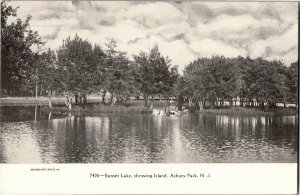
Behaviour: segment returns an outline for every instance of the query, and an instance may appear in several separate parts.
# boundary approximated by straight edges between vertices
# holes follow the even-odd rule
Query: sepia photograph
[[[68,164],[159,163],[163,164],[178,163],[298,163],[298,2],[210,2],[188,1],[18,1],[1,0],[1,73],[0,104],[0,164]]]

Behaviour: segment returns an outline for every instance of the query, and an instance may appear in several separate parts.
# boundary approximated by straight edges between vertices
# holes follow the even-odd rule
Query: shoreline
[[[77,114],[84,113],[92,114],[93,113],[136,113],[140,114],[147,113],[151,113],[154,111],[152,109],[144,107],[144,100],[130,100],[121,104],[117,104],[112,106],[108,104],[104,104],[101,102],[101,97],[89,97],[87,105],[76,105],[72,104],[72,108],[71,113]],[[59,113],[60,114],[65,113],[69,113],[67,109],[64,105],[65,101],[65,97],[51,97],[51,100],[53,108],[51,110],[48,105],[48,97],[8,97],[4,98],[0,98],[0,106],[36,106],[34,105],[42,106],[42,111],[47,112]],[[244,107],[234,106],[232,107],[227,107],[211,109],[209,108],[205,109],[201,112],[198,110],[194,110],[195,113],[214,114],[242,115],[298,115],[297,109],[289,107],[285,108],[281,107],[278,107],[274,109],[263,109],[256,107]],[[155,108],[166,108],[168,104],[165,100],[155,100],[153,104]],[[152,103],[149,101],[149,105]]]
[[[91,114],[104,113],[102,114],[109,113],[119,113],[138,114],[146,114],[151,113],[154,111],[151,109],[139,106],[132,106],[116,105],[112,105],[114,106],[101,104],[97,103],[99,104],[89,104],[84,106],[76,105],[73,106],[71,111],[69,112],[72,114]],[[40,109],[44,112],[49,112],[62,114],[65,113],[65,114],[69,113],[66,107],[60,106],[54,106],[51,110],[50,108],[45,106]]]
[[[286,108],[280,107],[273,109],[262,109],[254,107],[231,107],[226,108],[209,109],[205,109],[201,112],[203,113],[210,114],[219,114],[238,115],[284,115],[288,116],[293,115],[298,115],[298,113],[296,109],[294,108]]]
[[[101,113],[115,113],[142,114],[146,114],[153,113],[153,109],[147,108],[141,105],[134,105],[134,102],[131,103],[133,104],[128,106],[124,105],[113,105],[115,106],[100,104],[91,104],[84,106],[74,106],[70,112],[70,113],[75,114],[91,114],[96,113],[94,114]],[[293,116],[298,115],[297,110],[293,108],[280,108],[263,110],[258,108],[244,107],[233,107],[229,108],[224,108],[208,109],[204,109],[201,113],[197,110],[192,113],[204,114],[235,115],[272,115]],[[51,109],[45,106],[41,111],[47,112],[51,111],[55,113],[68,113],[67,108],[62,106],[58,107],[54,107]],[[182,113],[182,111],[178,111],[178,113]]]

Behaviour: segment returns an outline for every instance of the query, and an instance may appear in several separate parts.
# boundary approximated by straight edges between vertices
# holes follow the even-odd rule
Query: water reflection
[[[0,137],[0,163],[7,163],[124,163],[165,162],[169,163],[194,162],[297,162],[297,136],[298,116],[239,116],[204,114],[187,114],[176,116],[165,116],[157,110],[151,115],[126,115],[60,116],[41,112],[40,107],[16,108],[6,108],[1,110]],[[15,112],[11,116],[10,112]]]

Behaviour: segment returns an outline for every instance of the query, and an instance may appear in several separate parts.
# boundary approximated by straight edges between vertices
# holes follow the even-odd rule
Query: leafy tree
[[[298,87],[298,61],[296,62],[294,62],[288,67],[287,72],[286,82],[287,88],[287,97],[288,101],[289,101],[296,104],[297,108],[298,106],[298,92],[299,94]]]
[[[174,96],[176,95],[174,89],[175,91],[175,88],[177,81],[179,77],[178,68],[177,66],[172,66],[174,67],[169,68],[169,70],[165,72],[168,73],[165,75],[163,85],[160,86],[160,94],[166,98],[167,100],[170,96]]]
[[[212,78],[212,74],[210,74],[209,66],[208,65],[209,59],[205,58],[198,58],[198,59],[189,64],[185,69],[184,74],[184,76],[183,76],[187,83],[189,87],[187,91],[189,95],[189,106],[191,106],[193,101],[198,104],[200,111],[202,111],[204,107],[205,103],[209,97],[210,93],[211,93],[210,88],[211,88],[213,83]]]
[[[86,95],[92,92],[95,84],[99,78],[97,63],[95,63],[93,49],[91,43],[86,40],[83,40],[76,35],[73,40],[69,37],[64,41],[57,51],[57,60],[58,70],[60,81],[60,88],[64,90],[67,94],[67,105],[70,109],[71,104],[71,100],[69,98],[74,94],[76,98],[80,95],[86,104]],[[77,100],[74,101],[77,103]]]
[[[135,62],[137,69],[135,73],[136,82],[140,83],[140,90],[143,94],[146,108],[148,105],[148,100],[149,96],[160,95],[166,97],[170,96],[175,83],[178,76],[177,69],[176,67],[171,68],[169,57],[165,57],[160,53],[157,45],[155,45],[150,51],[149,53],[144,52],[140,52],[139,55],[134,56]]]
[[[283,65],[280,61],[272,61],[270,62],[261,58],[256,58],[250,66],[248,70],[249,75],[248,76],[249,81],[251,78],[251,83],[249,87],[249,94],[250,102],[253,97],[258,103],[259,101],[262,107],[266,102],[269,107],[276,107],[276,103],[282,101],[285,96],[286,87],[285,86],[285,78],[284,74],[280,71]]]
[[[174,95],[177,99],[177,102],[178,110],[182,110],[182,107],[184,103],[184,98],[185,94],[184,92],[186,84],[186,83],[183,77],[181,76],[179,76],[175,85],[174,90]]]
[[[233,59],[227,58],[222,62],[224,63],[219,63],[219,69],[218,69],[220,73],[220,89],[219,89],[221,93],[219,96],[229,101],[231,107],[233,104],[233,98],[237,97],[241,88],[241,75],[238,62],[238,59],[234,58]],[[222,61],[222,56],[221,59]],[[216,79],[219,77],[215,78]]]
[[[206,101],[210,101],[210,106],[215,106],[215,102],[219,99],[223,101],[226,99],[230,101],[232,106],[232,98],[237,97],[241,85],[239,68],[235,60],[226,58],[222,56],[215,56],[209,59],[207,58],[199,58],[188,65],[185,70],[184,75],[184,79],[188,82],[189,88],[190,104],[191,106],[191,100],[195,100],[198,104],[200,111],[203,110]]]
[[[239,91],[240,104],[241,106],[245,106],[247,99],[253,99],[253,93],[254,92],[250,91],[250,85],[254,82],[255,82],[256,77],[256,73],[253,68],[254,62],[253,64],[253,60],[248,57],[246,58],[239,56],[236,60],[237,64],[238,63],[241,75],[241,87]]]
[[[95,72],[98,76],[94,82],[93,91],[101,91],[103,95],[102,96],[102,102],[104,102],[104,100],[106,93],[104,83],[104,81],[106,77],[107,70],[105,67],[105,61],[107,57],[106,53],[105,52],[99,45],[95,45],[93,51],[93,63],[95,63],[95,67],[98,68],[94,70]]]
[[[189,85],[187,75],[185,71],[184,70],[184,75],[178,77],[174,92],[177,97],[178,101],[179,109],[179,111],[182,105],[183,105],[184,101],[188,99],[189,103],[189,107],[191,107],[192,102],[193,90],[191,85]]]
[[[49,49],[45,51],[36,56],[36,59],[32,66],[31,65],[32,78],[30,79],[32,88],[37,87],[41,88],[40,89],[39,91],[41,96],[45,94],[45,92],[50,92],[57,89],[56,80],[59,79],[55,77],[57,77],[56,68],[56,55],[54,50]]]
[[[111,96],[111,105],[115,104],[114,103],[113,99],[115,95],[116,96],[116,100],[121,103],[129,97],[130,97],[130,94],[134,93],[135,89],[134,83],[133,70],[130,62],[126,56],[126,53],[122,52],[116,50],[117,44],[115,40],[111,39],[106,43],[108,48],[109,48],[106,53],[105,68],[105,74],[104,87],[105,91],[106,91],[110,92]]]
[[[41,39],[36,31],[32,31],[30,27],[30,16],[24,21],[18,18],[13,23],[8,23],[8,19],[17,16],[17,9],[9,5],[8,1],[1,1],[1,63],[2,67],[1,72],[1,95],[2,93],[2,89],[5,94],[21,94],[24,92],[29,91],[28,85],[32,76],[33,72],[30,71],[37,58],[39,50],[38,49],[35,53],[32,49],[33,46],[40,47],[43,43]]]
[[[52,108],[51,97],[53,90],[58,91],[59,91],[59,85],[58,85],[60,78],[58,77],[57,62],[55,51],[49,49],[46,51],[39,55],[38,62],[37,75],[36,75],[39,82],[39,85],[44,87],[43,88],[48,92],[49,100],[49,107]]]
[[[198,60],[191,63],[186,67],[184,74],[184,78],[187,82],[190,89],[189,92],[191,92],[189,95],[189,106],[191,106],[191,102],[194,100],[198,101],[200,109],[202,104],[202,110],[203,108],[204,96],[205,94],[204,83],[202,79],[203,78],[201,75],[204,71],[204,67],[202,63],[199,63],[199,58]]]

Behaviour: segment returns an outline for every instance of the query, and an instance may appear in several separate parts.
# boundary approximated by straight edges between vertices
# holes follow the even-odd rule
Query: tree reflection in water
[[[247,116],[204,114],[188,114],[177,116],[166,116],[162,114],[134,115],[125,114],[113,115],[92,115],[58,116],[52,113],[43,114],[39,106],[34,107],[8,107],[1,109],[0,162],[5,163],[161,163],[202,162],[206,163],[215,162],[296,162],[297,156],[297,136],[298,116]]]

